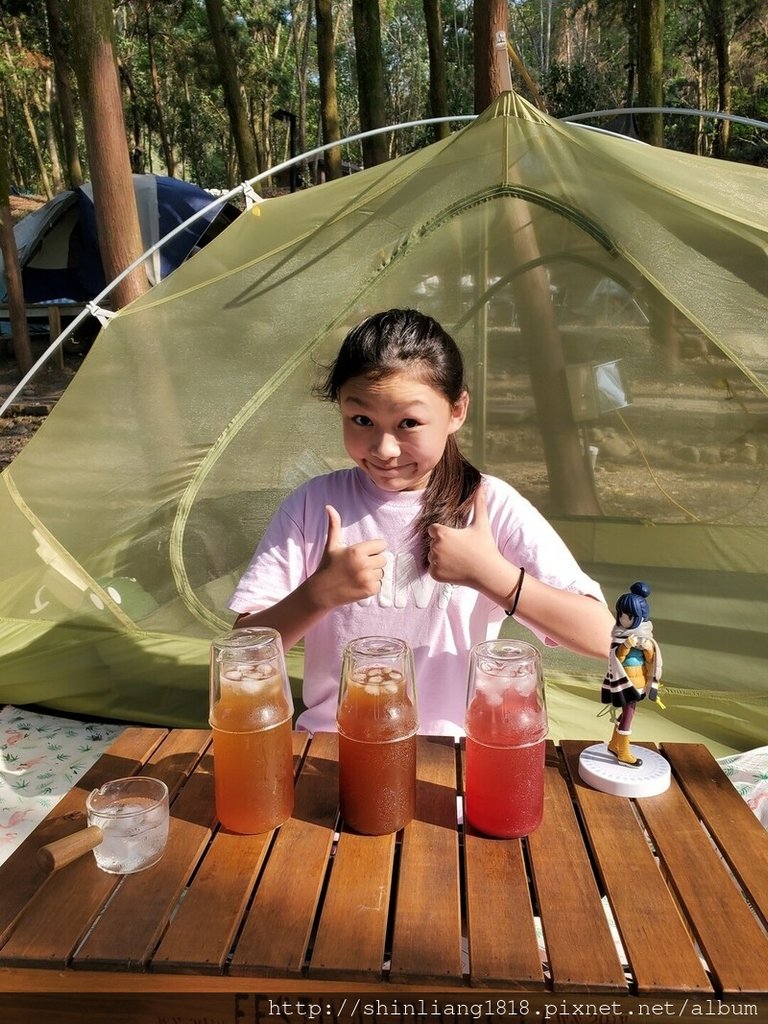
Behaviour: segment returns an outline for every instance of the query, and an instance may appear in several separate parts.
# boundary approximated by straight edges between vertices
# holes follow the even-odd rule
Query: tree
[[[474,4],[474,29],[475,51],[474,58],[475,110],[478,114],[503,92],[512,88],[507,51],[508,17],[508,8],[506,0],[489,0]]]
[[[339,115],[337,97],[336,72],[334,54],[335,42],[331,0],[315,0],[317,44],[317,54],[320,95],[320,111],[322,127],[322,139],[324,144],[329,144],[340,140]],[[325,150],[324,162],[327,180],[339,178],[342,173],[340,148]]]
[[[9,200],[10,184],[4,140],[0,140],[0,248],[3,256],[8,295],[8,301],[15,358],[22,376],[27,373],[33,364],[22,285],[21,272],[13,229],[13,224]]]
[[[731,36],[733,31],[734,13],[732,0],[700,0],[702,11],[709,27],[717,65],[717,110],[723,113],[731,113],[733,89],[730,54]],[[730,122],[719,119],[716,125],[713,146],[713,155],[724,159],[728,153],[730,134]]]
[[[60,115],[68,184],[71,189],[83,183],[83,175],[79,154],[74,106],[67,55],[67,45],[64,24],[61,15],[59,0],[46,0],[46,12],[51,50],[54,66],[57,102]]]
[[[296,83],[298,88],[298,108],[296,137],[299,155],[307,151],[307,99],[308,93],[310,28],[312,20],[313,0],[306,0],[302,5],[305,11],[305,17],[301,19],[298,0],[291,0],[291,15],[290,22]],[[292,178],[296,178],[299,167],[294,165]],[[303,175],[305,169],[302,164],[301,172]]]
[[[511,252],[518,267],[524,270],[516,275],[513,284],[518,323],[526,347],[533,398],[540,415],[540,426],[548,475],[552,509],[555,514],[591,515],[600,513],[592,476],[587,467],[577,426],[573,419],[567,389],[564,352],[550,291],[549,275],[543,263],[533,215],[527,203],[520,198],[506,198],[501,201],[501,213],[506,219]],[[507,49],[508,11],[506,0],[488,0],[488,3],[474,3],[476,109],[482,110],[512,86]],[[515,167],[513,163],[507,170],[513,184]]]
[[[378,0],[352,0],[353,20],[356,54],[355,58],[357,76],[360,126],[363,133],[385,126],[385,84],[382,54],[380,17]],[[386,162],[389,156],[386,141],[382,133],[363,141],[363,159],[366,167]]]
[[[243,180],[248,180],[257,176],[259,171],[254,141],[252,135],[248,114],[237,73],[237,69],[227,33],[227,27],[222,0],[205,0],[213,44],[238,159],[240,174]]]
[[[637,62],[638,106],[664,106],[663,76],[664,68],[664,0],[637,0]],[[659,114],[637,115],[639,133],[643,141],[659,147],[663,146],[663,115]]]
[[[113,18],[111,0],[69,0],[74,62],[82,108],[86,144],[93,190],[95,212],[102,262],[107,281],[111,281],[142,255],[143,247],[132,179],[115,53]],[[113,292],[115,304],[122,307],[145,292],[148,286],[145,270],[140,266],[124,279]]]
[[[9,76],[12,87],[20,104],[30,141],[36,160],[39,176],[46,198],[51,199],[54,193],[51,184],[37,128],[26,79],[31,77],[30,68],[23,68],[20,73],[16,70],[9,40],[6,38],[4,45],[6,58],[6,65],[9,69]],[[15,46],[17,51],[26,55],[17,18],[13,19],[12,23]],[[34,59],[32,55],[28,55],[30,65]]]
[[[152,94],[153,104],[157,119],[157,124],[166,166],[167,175],[172,178],[175,174],[176,164],[175,156],[165,121],[165,111],[161,93],[160,83],[155,50],[155,40],[156,32],[152,17],[152,0],[143,0],[144,8],[144,21],[146,36],[147,53]]]
[[[431,117],[447,117],[449,113],[447,94],[446,65],[442,23],[439,0],[423,0],[424,13],[426,24],[430,76],[429,81],[430,107]],[[450,126],[446,121],[434,127],[434,138],[439,139],[447,138],[450,133]]]

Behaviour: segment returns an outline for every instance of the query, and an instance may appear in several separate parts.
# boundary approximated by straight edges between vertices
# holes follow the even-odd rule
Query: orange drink
[[[212,643],[210,722],[213,734],[214,782],[217,816],[224,827],[242,834],[257,834],[277,827],[291,815],[293,808],[292,704],[279,636],[274,630],[247,630],[243,629],[218,638]]]
[[[410,650],[402,641],[386,638],[364,638],[346,646],[337,717],[339,736],[339,780],[341,813],[347,825],[359,832],[370,835],[391,833],[405,826],[415,814],[416,736],[418,725]]]

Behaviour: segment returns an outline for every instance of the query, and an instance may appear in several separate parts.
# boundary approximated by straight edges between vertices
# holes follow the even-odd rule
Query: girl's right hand
[[[332,505],[327,505],[328,529],[325,547],[318,567],[312,577],[315,586],[317,600],[329,609],[360,600],[376,594],[380,591],[386,559],[383,553],[388,547],[386,540],[379,538],[346,546],[341,539],[341,519],[338,511]]]

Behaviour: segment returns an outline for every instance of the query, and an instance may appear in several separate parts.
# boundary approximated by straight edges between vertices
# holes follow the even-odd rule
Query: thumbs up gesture
[[[490,526],[485,495],[481,484],[475,494],[472,523],[463,528],[454,528],[433,523],[427,530],[431,539],[429,557],[429,571],[432,577],[439,582],[470,586],[480,590],[500,563],[506,564],[498,548]]]
[[[348,546],[342,542],[342,526],[340,514],[333,506],[327,505],[328,528],[326,542],[319,565],[313,576],[317,592],[323,605],[328,609],[360,600],[378,593],[380,589],[386,563],[385,553],[387,542],[381,538],[361,542]]]

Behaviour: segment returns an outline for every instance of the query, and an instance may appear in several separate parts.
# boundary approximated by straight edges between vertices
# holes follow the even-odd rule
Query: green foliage
[[[542,78],[542,91],[548,105],[548,109],[552,116],[559,117],[599,109],[603,99],[600,81],[585,64],[567,65],[555,60]]]
[[[165,173],[165,149],[171,149],[177,175],[221,188],[236,183],[232,141],[204,0],[114,0],[117,41],[124,95],[129,147],[136,133],[146,169]],[[635,54],[635,0],[509,0],[509,35],[554,116],[625,104]],[[277,108],[295,112],[306,149],[321,141],[318,79],[314,30],[314,0],[224,0],[229,38],[262,163],[279,163],[287,149],[287,125],[270,117]],[[39,171],[21,101],[24,90],[39,138],[45,140],[45,81],[52,69],[44,4],[33,0],[0,0],[0,78],[11,174],[26,187],[41,191]],[[381,0],[382,46],[386,75],[385,117],[388,124],[429,117],[429,70],[423,0]],[[665,103],[687,107],[716,106],[717,73],[708,0],[665,0]],[[768,117],[768,37],[765,30],[768,0],[724,0],[732,32],[731,47],[734,110],[752,117]],[[473,110],[473,0],[441,0],[449,111],[465,115]],[[359,132],[352,0],[335,0],[337,96],[342,136]],[[694,120],[665,119],[665,143],[676,148],[707,150],[713,126],[705,126],[702,137]],[[733,157],[764,162],[764,137],[759,131],[732,128]],[[391,138],[392,155],[429,143],[430,129],[415,129]],[[360,149],[352,146],[343,158],[359,162]],[[526,95],[525,86],[514,73],[515,85]],[[56,106],[51,113],[58,133]]]

